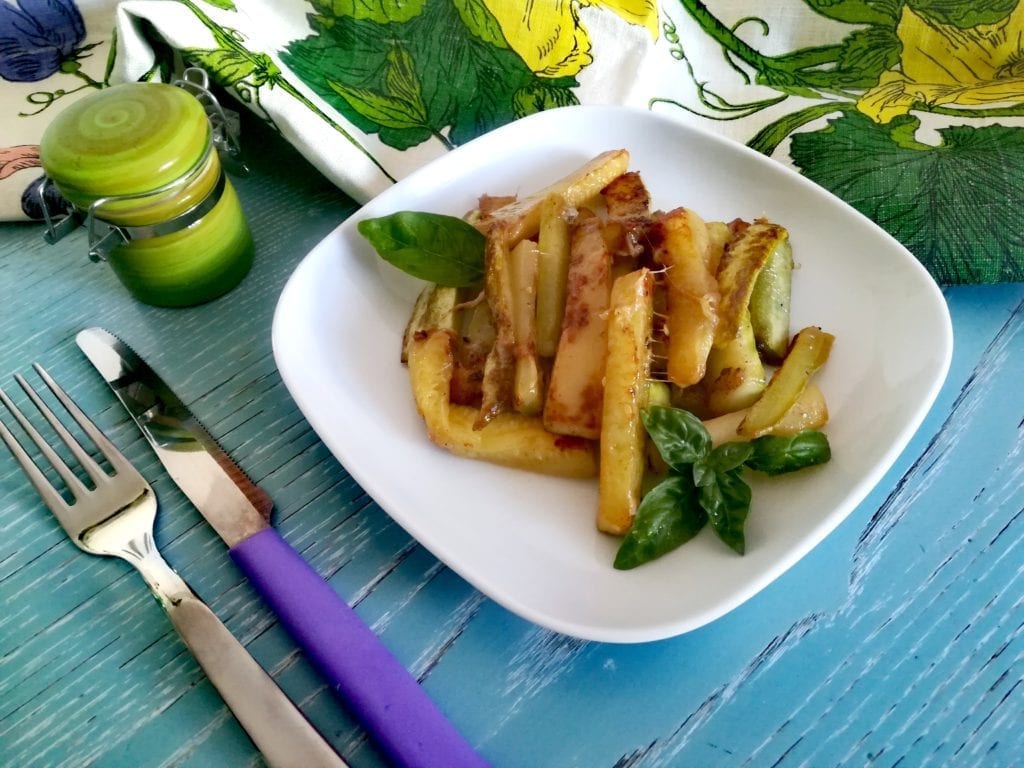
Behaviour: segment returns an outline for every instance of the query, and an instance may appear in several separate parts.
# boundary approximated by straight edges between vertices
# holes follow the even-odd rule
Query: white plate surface
[[[442,157],[375,198],[317,245],[299,265],[280,296],[273,324],[273,351],[285,384],[316,432],[358,483],[411,535],[478,589],[513,612],[544,627],[581,638],[614,642],[648,642],[693,630],[740,605],[781,574],[833,530],[871,490],[917,430],[945,378],[953,351],[950,317],[940,290],[913,256],[872,222],[801,176],[743,146],[644,111],[613,107],[570,107],[537,114],[486,135]],[[358,220],[408,209],[463,215],[481,194],[526,194],[558,179],[600,151],[622,147],[631,151],[631,169],[641,172],[657,209],[688,205],[710,221],[765,216],[789,228],[798,269],[794,275],[793,329],[818,324],[837,337],[831,358],[817,379],[830,404],[831,463],[783,478],[755,480],[745,556],[734,555],[708,531],[656,562],[623,573],[611,567],[618,540],[595,531],[596,482],[568,481],[458,458],[431,445],[414,407],[406,371],[399,361],[400,337],[421,284],[380,261],[356,230]]]

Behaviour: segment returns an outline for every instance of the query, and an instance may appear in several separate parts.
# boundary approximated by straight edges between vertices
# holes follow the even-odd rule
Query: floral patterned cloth
[[[643,107],[723,133],[793,167],[867,214],[909,247],[941,283],[1020,281],[1024,279],[1024,0],[790,0],[769,4],[746,0],[263,0],[0,0],[0,219],[39,218],[38,204],[30,189],[40,177],[37,143],[48,121],[75,98],[117,81],[171,78],[183,63],[204,67],[214,81],[267,121],[349,195],[364,201],[423,163],[501,124],[540,110],[577,103],[617,103]]]

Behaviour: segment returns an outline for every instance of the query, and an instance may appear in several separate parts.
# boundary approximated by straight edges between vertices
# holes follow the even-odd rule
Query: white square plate
[[[614,107],[570,107],[537,114],[496,130],[444,156],[378,196],[317,245],[299,265],[281,295],[273,323],[273,351],[284,382],[309,422],[350,474],[405,530],[475,587],[516,614],[549,629],[586,639],[615,642],[651,641],[690,631],[726,613],[765,587],[831,532],[872,489],[920,425],[947,373],[952,351],[952,325],[941,291],[912,255],[873,223],[805,178],[746,147],[644,111]],[[831,463],[777,479],[755,479],[745,556],[737,556],[708,531],[654,563],[621,573],[611,566],[619,540],[595,530],[596,483],[551,478],[455,457],[430,444],[413,403],[406,370],[399,362],[401,336],[421,284],[382,262],[356,230],[357,221],[408,209],[463,215],[482,193],[524,195],[556,180],[601,151],[621,147],[631,151],[631,167],[644,177],[655,208],[690,207],[709,220],[767,217],[789,228],[796,263],[792,328],[815,324],[837,336],[832,356],[816,380],[829,401]]]

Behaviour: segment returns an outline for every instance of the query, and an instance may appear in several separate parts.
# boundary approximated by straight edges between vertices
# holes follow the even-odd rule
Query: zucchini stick
[[[624,534],[631,525],[641,498],[641,486],[647,462],[646,447],[646,432],[640,414],[647,402],[650,361],[649,341],[651,336],[653,313],[653,275],[649,269],[640,269],[618,278],[612,286],[607,333],[608,337],[602,423],[600,440],[598,530],[614,534]]]
[[[739,319],[736,333],[725,343],[716,343],[712,348],[708,358],[706,388],[708,409],[712,415],[719,415],[749,407],[760,397],[766,386],[766,372],[756,347],[748,310],[744,310]]]
[[[803,329],[797,334],[783,363],[775,372],[761,397],[750,409],[739,429],[741,436],[752,438],[763,434],[783,418],[802,393],[811,377],[828,359],[834,340],[833,335],[812,326]]]
[[[810,382],[797,400],[779,421],[761,434],[789,436],[810,429],[819,429],[827,424],[829,417],[827,403],[821,390]],[[743,441],[749,439],[740,433],[740,426],[751,409],[747,408],[702,421],[709,433],[715,446],[728,442]]]
[[[779,243],[787,239],[788,233],[782,226],[759,220],[741,230],[728,245],[722,258],[717,275],[721,296],[719,311],[720,321],[717,333],[716,343],[723,345],[732,340],[740,331],[740,325],[749,309],[754,287],[760,273]]]
[[[538,242],[540,257],[537,288],[536,333],[537,353],[544,357],[553,357],[556,352],[563,319],[569,256],[569,224],[567,220],[565,198],[559,194],[552,194],[546,198],[541,208]]]
[[[485,295],[491,309],[492,320],[495,330],[495,339],[485,363],[482,390],[482,402],[476,425],[481,430],[496,415],[513,407],[514,397],[515,358],[514,351],[515,337],[512,322],[512,287],[509,269],[510,254],[505,238],[499,234],[488,236],[485,247]]]
[[[514,403],[515,410],[528,415],[534,415],[540,412],[543,402],[543,395],[540,370],[536,352],[536,308],[538,269],[538,247],[532,240],[522,240],[510,253],[510,273],[512,285],[512,322],[515,340],[514,351],[515,362]]]
[[[417,298],[412,315],[403,335],[401,359],[403,363],[407,362],[409,344],[414,335],[423,331],[435,329],[453,329],[455,324],[456,303],[458,288],[431,285],[424,288]]]
[[[777,365],[784,359],[790,340],[790,315],[793,262],[792,251],[788,237],[777,241],[755,282],[750,299],[751,322],[758,350],[766,363]]]
[[[592,217],[578,223],[572,233],[565,314],[557,352],[553,362],[543,414],[545,426],[552,432],[597,440],[600,435],[604,370],[607,345],[607,311],[611,288],[611,256],[602,234],[600,218]]]
[[[629,153],[622,148],[601,153],[567,176],[532,194],[494,211],[492,218],[494,225],[503,230],[509,246],[513,246],[521,239],[534,237],[539,229],[542,204],[552,194],[563,195],[567,206],[576,207],[597,196],[604,187],[628,169]]]
[[[713,253],[706,223],[694,212],[681,207],[656,219],[648,235],[654,246],[654,259],[666,267],[665,278],[667,301],[667,371],[669,379],[682,388],[704,379],[708,355],[714,341],[718,318],[719,288],[708,261]]]

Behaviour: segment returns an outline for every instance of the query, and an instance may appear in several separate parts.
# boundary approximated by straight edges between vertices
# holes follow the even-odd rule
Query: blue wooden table
[[[47,247],[37,225],[0,225],[0,371],[5,389],[36,360],[53,373],[152,482],[161,501],[156,538],[165,555],[355,768],[385,763],[230,562],[223,545],[160,468],[147,445],[72,341],[80,328],[100,324],[123,336],[161,370],[209,429],[276,501],[276,527],[356,608],[481,753],[498,767],[650,768],[654,766],[1024,766],[1024,284],[946,289],[955,331],[955,352],[948,381],[922,428],[883,480],[837,531],[775,583],[734,612],[688,635],[638,646],[584,642],[540,629],[489,601],[421,548],[351,480],[306,424],[277,375],[270,347],[271,315],[284,282],[307,251],[356,208],[270,131],[247,123],[245,140],[253,173],[237,182],[257,243],[257,265],[239,288],[211,304],[188,310],[155,309],[132,301],[107,267],[86,261],[83,231]],[[72,546],[8,457],[0,455],[0,764],[7,766],[260,766],[260,758],[135,574],[119,561],[89,557]]]

